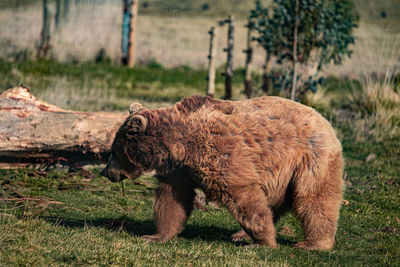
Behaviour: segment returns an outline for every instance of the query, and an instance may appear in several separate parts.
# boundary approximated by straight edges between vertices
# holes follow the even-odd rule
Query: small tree
[[[50,28],[51,30],[51,23],[49,19],[50,15],[48,4],[47,0],[43,0],[42,3],[42,11],[43,9],[42,18],[43,18],[42,23],[41,36],[37,51],[37,58],[46,57],[51,47],[50,41],[51,39]]]
[[[357,26],[358,16],[355,11],[354,5],[351,0],[274,0],[270,9],[263,7],[260,1],[256,1],[256,8],[250,12],[249,23],[257,34],[256,40],[264,49],[266,53],[264,80],[264,90],[278,89],[287,96],[290,90],[292,99],[297,95],[304,93],[308,89],[315,91],[322,78],[317,75],[323,66],[331,62],[338,64],[347,56],[351,56],[350,44],[354,43],[353,29]],[[271,71],[269,65],[274,62],[280,64]]]

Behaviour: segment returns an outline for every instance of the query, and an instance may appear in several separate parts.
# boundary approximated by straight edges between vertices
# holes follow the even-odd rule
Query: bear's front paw
[[[251,240],[250,236],[242,229],[237,232],[231,235],[231,238],[233,242],[239,242],[245,240]]]

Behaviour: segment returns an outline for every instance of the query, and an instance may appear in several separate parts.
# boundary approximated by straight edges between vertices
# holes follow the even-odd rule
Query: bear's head
[[[111,148],[111,154],[108,160],[107,166],[102,170],[101,174],[113,182],[117,182],[126,178],[135,179],[140,176],[142,172],[146,169],[143,165],[141,157],[146,151],[141,151],[141,146],[139,145],[146,129],[147,125],[147,120],[144,116],[139,114],[144,109],[142,105],[138,103],[133,103],[130,107],[130,114],[121,126],[117,132]]]

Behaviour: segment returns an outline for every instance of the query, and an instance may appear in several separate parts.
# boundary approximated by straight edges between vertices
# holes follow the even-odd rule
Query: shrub
[[[257,0],[255,9],[250,11],[249,22],[249,27],[255,30],[256,34],[255,40],[263,47],[266,53],[264,90],[276,89],[287,94],[292,89],[292,100],[297,90],[301,96],[307,88],[316,92],[317,86],[324,80],[317,77],[318,72],[325,65],[331,62],[338,64],[347,56],[351,56],[350,44],[354,43],[353,29],[357,26],[358,16],[355,11],[354,6],[351,0],[274,0],[270,9],[262,6],[261,2]],[[269,67],[272,60],[280,66],[273,71]]]

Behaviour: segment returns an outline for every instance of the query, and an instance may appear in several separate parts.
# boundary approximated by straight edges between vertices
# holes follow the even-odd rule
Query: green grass
[[[139,66],[132,69],[126,67],[107,64],[84,63],[80,64],[67,64],[44,60],[34,61],[8,62],[0,59],[0,93],[19,84],[23,84],[31,88],[32,94],[52,104],[68,109],[91,111],[103,110],[108,111],[125,111],[132,101],[139,101],[144,102],[151,106],[158,105],[167,105],[179,101],[184,97],[196,94],[205,94],[207,82],[207,71],[184,66],[173,68],[165,68],[157,63],[149,66]],[[339,106],[346,105],[347,93],[353,91],[360,91],[361,86],[358,80],[340,79],[330,75],[327,79],[323,98],[329,99],[328,106]],[[233,78],[233,99],[244,99],[242,69],[236,69]],[[224,78],[221,74],[224,69],[218,68],[216,78],[216,98],[224,97]],[[260,75],[254,75],[253,90],[258,90],[257,86],[262,83]],[[61,94],[66,98],[60,98]]]
[[[79,171],[68,173],[59,169],[46,172],[31,169],[7,170],[0,170],[2,198],[13,198],[21,201],[0,201],[0,265],[91,265],[190,265],[223,266],[254,266],[258,265],[277,266],[364,266],[397,266],[400,262],[400,179],[400,143],[393,143],[389,146],[375,143],[356,143],[350,136],[343,140],[344,152],[346,160],[346,179],[347,189],[344,198],[350,203],[342,208],[337,234],[337,244],[331,252],[309,252],[292,249],[292,245],[303,238],[298,222],[291,214],[278,221],[278,230],[284,226],[293,230],[294,235],[286,235],[282,233],[278,235],[278,249],[254,248],[233,244],[228,237],[240,228],[225,209],[220,210],[209,207],[209,211],[195,210],[182,234],[172,241],[163,244],[147,243],[139,238],[140,235],[152,233],[155,229],[152,219],[152,202],[155,186],[153,178],[143,177],[135,182],[125,180],[123,197],[120,184],[114,184],[99,176],[97,168],[89,174]],[[365,163],[365,159],[372,152],[378,156],[374,161]],[[36,198],[41,201],[22,201],[22,197]],[[48,201],[58,201],[54,205]]]
[[[184,66],[168,69],[156,64],[148,66],[141,66],[131,69],[126,67],[91,63],[74,65],[58,63],[53,61],[28,61],[12,63],[0,60],[0,92],[20,84],[24,84],[30,87],[34,95],[48,102],[64,108],[89,111],[104,110],[126,110],[132,101],[153,102],[176,102],[187,96],[198,94],[205,94],[207,71],[195,69]],[[234,98],[241,98],[240,92],[242,85],[242,76],[239,69],[233,80]],[[217,75],[216,80],[216,97],[223,97],[224,77]]]

